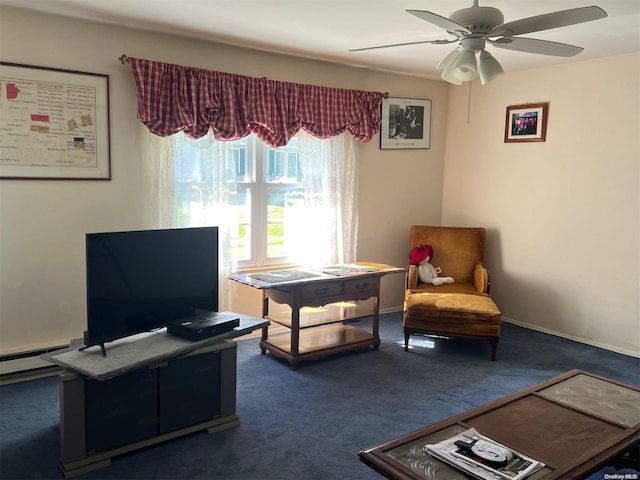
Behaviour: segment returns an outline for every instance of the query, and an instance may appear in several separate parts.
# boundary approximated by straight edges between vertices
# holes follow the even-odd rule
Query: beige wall
[[[519,323],[593,344],[640,356],[640,55],[632,54],[505,75],[491,84],[482,86],[477,81],[472,84],[469,116],[469,86],[451,87],[448,119],[442,220],[445,225],[483,225],[489,229],[487,262],[492,274],[492,293],[504,316]],[[550,102],[546,143],[503,143],[506,105]]]
[[[640,230],[638,54],[523,72],[508,73],[490,85],[472,84],[470,103],[468,86],[448,87],[445,83],[381,73],[38,14],[0,6],[0,57],[3,61],[110,74],[112,182],[0,180],[0,355],[66,343],[85,329],[84,236],[85,232],[152,227],[143,189],[145,174],[138,159],[136,101],[130,70],[116,60],[121,54],[254,76],[339,87],[386,91],[397,96],[433,99],[432,149],[412,151],[379,151],[377,138],[360,148],[359,177],[360,216],[358,258],[402,265],[406,263],[408,227],[412,224],[483,225],[489,228],[487,262],[493,276],[493,294],[505,316],[512,321],[627,353],[640,355]],[[503,144],[506,105],[550,101],[548,139],[544,144]],[[401,307],[403,280],[400,275],[383,279],[383,311]],[[257,312],[255,290],[246,302],[240,295],[238,310]]]
[[[409,224],[423,222],[440,223],[448,87],[444,83],[382,73],[283,56],[45,15],[0,6],[0,57],[2,61],[106,74],[110,76],[110,99],[112,180],[107,182],[0,180],[0,355],[62,344],[80,336],[86,327],[85,308],[84,234],[89,232],[152,227],[144,189],[145,173],[142,169],[137,144],[136,96],[130,69],[121,65],[118,58],[121,54],[160,61],[273,79],[346,88],[387,91],[394,96],[433,99],[432,150],[379,151],[377,138],[360,148],[359,179],[360,225],[359,259],[404,265],[408,254],[406,247]],[[402,274],[384,279],[383,310],[399,308],[402,301]],[[239,310],[251,310],[254,306],[242,300]]]

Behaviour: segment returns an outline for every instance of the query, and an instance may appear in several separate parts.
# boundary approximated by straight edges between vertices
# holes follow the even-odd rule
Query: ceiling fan
[[[520,37],[519,35],[582,23],[607,17],[607,13],[599,7],[593,6],[575,8],[529,17],[506,23],[502,13],[498,8],[478,6],[478,0],[474,0],[471,7],[455,11],[447,18],[429,11],[415,10],[405,10],[410,14],[444,29],[456,38],[447,39],[419,41],[353,49],[351,52],[419,44],[446,44],[458,42],[458,46],[441,60],[436,69],[443,70],[441,77],[446,81],[458,85],[471,80],[479,73],[482,84],[490,82],[503,72],[501,65],[485,48],[487,42],[494,47],[531,53],[555,56],[570,57],[580,53],[584,48],[567,44],[537,39]]]

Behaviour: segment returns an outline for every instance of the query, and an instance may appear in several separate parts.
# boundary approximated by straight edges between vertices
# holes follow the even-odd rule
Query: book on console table
[[[475,429],[472,428],[436,444],[429,444],[425,446],[427,452],[456,468],[483,480],[523,480],[546,465],[478,433]]]
[[[333,265],[322,267],[321,272],[329,274],[339,276],[352,274],[373,272],[378,270],[378,268],[372,266],[368,266],[355,264],[337,264]]]

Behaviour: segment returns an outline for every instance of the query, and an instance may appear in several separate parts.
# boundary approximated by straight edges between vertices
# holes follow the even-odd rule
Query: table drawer
[[[301,292],[303,301],[305,300],[337,295],[342,294],[341,281],[332,281],[330,282],[319,282],[314,284],[310,284],[303,287]]]
[[[377,295],[379,287],[379,278],[374,277],[372,278],[362,278],[344,281],[344,294],[359,294],[365,292],[371,292],[372,295]]]

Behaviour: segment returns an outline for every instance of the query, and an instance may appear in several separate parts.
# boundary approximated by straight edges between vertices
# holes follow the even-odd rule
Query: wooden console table
[[[313,360],[341,352],[372,347],[376,350],[380,344],[379,327],[380,283],[384,275],[395,273],[404,273],[405,269],[383,264],[362,262],[356,265],[372,270],[347,273],[339,275],[310,270],[296,269],[258,274],[237,274],[228,278],[263,291],[262,316],[279,325],[285,326],[289,331],[269,334],[268,326],[263,327],[260,348],[263,355],[268,351],[274,356],[286,359],[294,369],[301,360]],[[364,317],[373,317],[371,332],[348,324]],[[269,301],[290,307],[291,311],[282,312],[270,311]],[[365,306],[359,302],[373,298],[373,306]],[[273,273],[274,278],[266,279]],[[282,274],[281,278],[274,274]]]
[[[110,465],[113,457],[198,431],[206,430],[210,433],[238,426],[240,422],[236,410],[236,359],[237,343],[230,339],[252,332],[268,324],[264,319],[238,314],[241,325],[221,335],[194,342],[166,334],[166,329],[134,335],[108,343],[105,358],[97,346],[80,351],[81,344],[47,354],[42,358],[65,368],[60,375],[60,452],[59,467],[66,479]]]
[[[624,384],[578,370],[573,370],[542,383],[430,426],[374,447],[359,452],[360,460],[390,480],[420,480],[441,478],[466,480],[468,477],[427,453],[424,446],[442,441],[470,428],[511,448],[546,464],[544,468],[528,477],[532,480],[571,479],[583,478],[605,466],[613,459],[626,452],[631,452],[637,461],[640,453],[640,388]]]

